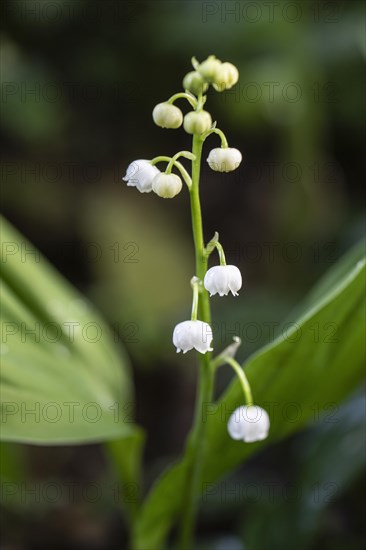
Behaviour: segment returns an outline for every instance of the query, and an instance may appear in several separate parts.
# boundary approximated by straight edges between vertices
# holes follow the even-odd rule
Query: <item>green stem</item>
[[[197,509],[197,498],[200,488],[205,447],[207,424],[204,414],[205,407],[213,400],[213,384],[214,372],[211,365],[211,354],[198,354],[199,374],[194,421],[187,445],[187,459],[186,482],[183,496],[181,513],[182,517],[181,521],[178,546],[180,550],[187,550],[191,548]],[[191,212],[196,264],[196,276],[203,281],[207,268],[207,260],[204,245],[201,208],[199,194],[199,185],[200,169],[203,141],[201,136],[194,135],[192,149],[195,159],[192,163],[192,186],[190,190]],[[199,312],[200,320],[210,324],[211,318],[208,292],[203,288],[199,295]]]
[[[198,315],[199,293],[199,289],[200,281],[197,277],[193,277],[191,281],[191,283],[193,291],[192,310],[191,315],[191,320],[196,322]]]
[[[165,172],[166,174],[170,174],[173,167],[179,157],[184,156],[182,157],[187,158],[190,160],[194,160],[194,156],[188,151],[180,151],[174,155],[169,162]]]
[[[251,390],[250,385],[246,376],[243,369],[235,359],[231,357],[225,357],[225,362],[229,364],[233,368],[237,375],[241,384],[246,402],[247,406],[253,406],[253,399]]]
[[[221,140],[221,147],[224,148],[228,148],[228,143],[227,139],[225,135],[220,129],[216,128],[212,128],[203,134],[202,137],[203,141],[205,141],[208,136],[214,133],[218,135],[220,135],[219,136]]]
[[[226,260],[224,250],[221,244],[217,241],[215,244],[216,247],[218,251],[220,261],[220,265],[222,266],[226,266]]]
[[[178,99],[181,98],[185,98],[195,110],[196,106],[197,108],[197,100],[194,95],[186,92],[179,92],[170,97],[167,103],[172,104]]]
[[[190,175],[188,173],[181,163],[176,160],[173,163],[174,165],[179,171],[184,180],[187,185],[187,186],[189,190],[192,184],[192,183]],[[167,162],[168,164],[172,161],[172,157],[164,156],[158,156],[151,160],[150,162],[153,166],[154,165],[161,162]]]
[[[226,259],[223,247],[219,241],[219,235],[216,231],[214,237],[210,240],[205,249],[205,254],[207,259],[209,258],[215,248],[217,249],[219,255],[220,263],[221,266],[226,266]]]

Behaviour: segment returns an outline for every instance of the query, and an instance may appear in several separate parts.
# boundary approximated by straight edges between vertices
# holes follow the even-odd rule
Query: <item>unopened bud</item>
[[[160,173],[153,179],[152,186],[152,190],[159,196],[163,198],[172,198],[180,192],[182,188],[182,181],[180,177],[176,174],[172,174]]]
[[[187,133],[192,134],[201,134],[209,130],[212,125],[212,121],[211,116],[209,112],[202,110],[204,111],[197,112],[193,111],[185,115],[184,120],[184,128]]]
[[[219,72],[221,65],[221,61],[216,58],[215,56],[211,55],[204,61],[199,65],[197,69],[198,71],[206,82],[211,83],[216,82]]]
[[[163,128],[175,129],[180,127],[182,123],[183,119],[183,115],[180,109],[174,105],[164,102],[156,105],[152,113],[153,119],[156,125]]]
[[[217,74],[213,86],[218,91],[224,91],[225,89],[229,89],[237,83],[239,78],[239,71],[232,63],[226,62],[221,64],[220,68],[218,69]]]
[[[208,85],[204,80],[200,73],[197,71],[191,71],[185,75],[183,81],[183,85],[184,89],[189,91],[195,95],[198,96],[206,91],[208,87]]]

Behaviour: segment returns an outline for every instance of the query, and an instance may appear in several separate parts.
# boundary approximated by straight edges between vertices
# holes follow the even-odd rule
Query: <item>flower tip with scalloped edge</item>
[[[236,148],[224,147],[212,149],[208,155],[207,162],[212,170],[220,172],[229,172],[233,171],[238,168],[242,160],[242,155],[240,151]]]
[[[142,193],[148,193],[152,191],[152,183],[154,178],[161,173],[159,169],[155,166],[150,163],[152,162],[144,158],[131,162],[127,169],[126,174],[122,179],[123,181],[127,182],[127,186],[135,187]]]
[[[203,354],[209,351],[213,351],[211,344],[213,338],[212,329],[208,323],[197,320],[191,321],[184,321],[176,325],[173,334],[173,343],[177,350],[176,350],[178,354],[181,350],[184,353],[194,349]]]
[[[241,440],[248,443],[259,441],[261,441],[267,438],[270,426],[270,422],[268,414],[264,409],[256,405],[245,405],[237,408],[230,417],[227,426],[228,432],[231,438],[235,440]]]
[[[242,277],[239,269],[233,265],[222,265],[211,267],[206,273],[204,279],[204,287],[210,294],[212,296],[218,293],[221,297],[231,292],[234,296],[238,296],[238,292],[242,285]]]

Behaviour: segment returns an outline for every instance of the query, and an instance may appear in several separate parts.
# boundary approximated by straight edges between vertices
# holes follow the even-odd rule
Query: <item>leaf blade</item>
[[[91,305],[55,271],[33,246],[4,219],[2,221],[1,291],[3,306],[1,311],[2,337],[1,404],[2,424],[1,436],[4,441],[23,442],[42,444],[57,444],[95,442],[131,436],[133,425],[123,421],[121,413],[132,400],[132,386],[127,359],[122,350],[117,350],[107,326]]]

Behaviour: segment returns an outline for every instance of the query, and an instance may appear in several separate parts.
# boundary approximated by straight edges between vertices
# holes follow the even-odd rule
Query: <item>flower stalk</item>
[[[187,482],[184,494],[182,499],[181,520],[179,535],[179,550],[185,550],[192,547],[192,542],[197,504],[196,500],[199,489],[203,464],[207,424],[203,418],[205,406],[213,400],[213,391],[214,371],[212,367],[210,354],[198,354],[199,371],[194,420],[187,447],[188,460],[186,476]],[[192,186],[190,190],[190,200],[193,236],[195,251],[197,277],[202,281],[207,270],[207,257],[205,252],[200,198],[199,193],[199,184],[203,139],[199,136],[193,136],[192,151],[196,158],[192,162]],[[208,292],[203,288],[198,297],[198,308],[200,318],[207,323],[211,323],[211,316]]]
[[[178,550],[191,549],[197,509],[197,497],[200,491],[207,441],[207,423],[204,417],[205,408],[213,399],[214,375],[219,365],[230,364],[241,384],[246,405],[239,407],[231,416],[228,423],[228,432],[232,439],[248,442],[259,441],[267,436],[269,428],[269,416],[263,409],[254,405],[250,385],[241,365],[233,358],[241,342],[236,336],[233,343],[213,360],[211,356],[213,336],[211,326],[210,296],[225,296],[230,293],[236,297],[242,285],[242,275],[236,266],[226,264],[225,253],[217,232],[205,248],[200,197],[200,175],[203,144],[211,134],[219,135],[222,146],[211,150],[207,159],[208,166],[214,171],[231,172],[238,168],[242,160],[241,152],[237,149],[229,147],[227,137],[212,121],[211,114],[204,109],[207,98],[205,94],[210,85],[219,92],[229,89],[237,82],[239,75],[237,68],[229,62],[223,63],[214,56],[209,56],[202,64],[192,57],[193,69],[183,79],[184,92],[175,93],[166,101],[156,105],[153,111],[153,120],[157,126],[167,129],[176,129],[183,125],[184,130],[192,136],[192,151],[180,151],[172,156],[157,156],[151,160],[141,159],[130,164],[124,179],[129,187],[135,187],[142,193],[154,193],[163,199],[172,199],[181,192],[183,178],[189,191],[192,228],[195,257],[195,275],[191,280],[193,293],[191,318],[176,325],[173,332],[173,343],[176,347],[176,351],[186,353],[194,349],[198,352],[198,377],[193,425],[187,440],[184,460],[185,470],[185,481],[181,501]],[[184,115],[173,103],[179,99],[186,99],[193,110]],[[208,261],[215,248],[218,252],[220,264],[208,269]],[[177,160],[181,157],[191,162],[191,173]],[[161,162],[167,163],[165,172],[161,172],[155,165]],[[172,173],[173,167],[179,171],[180,176]]]

